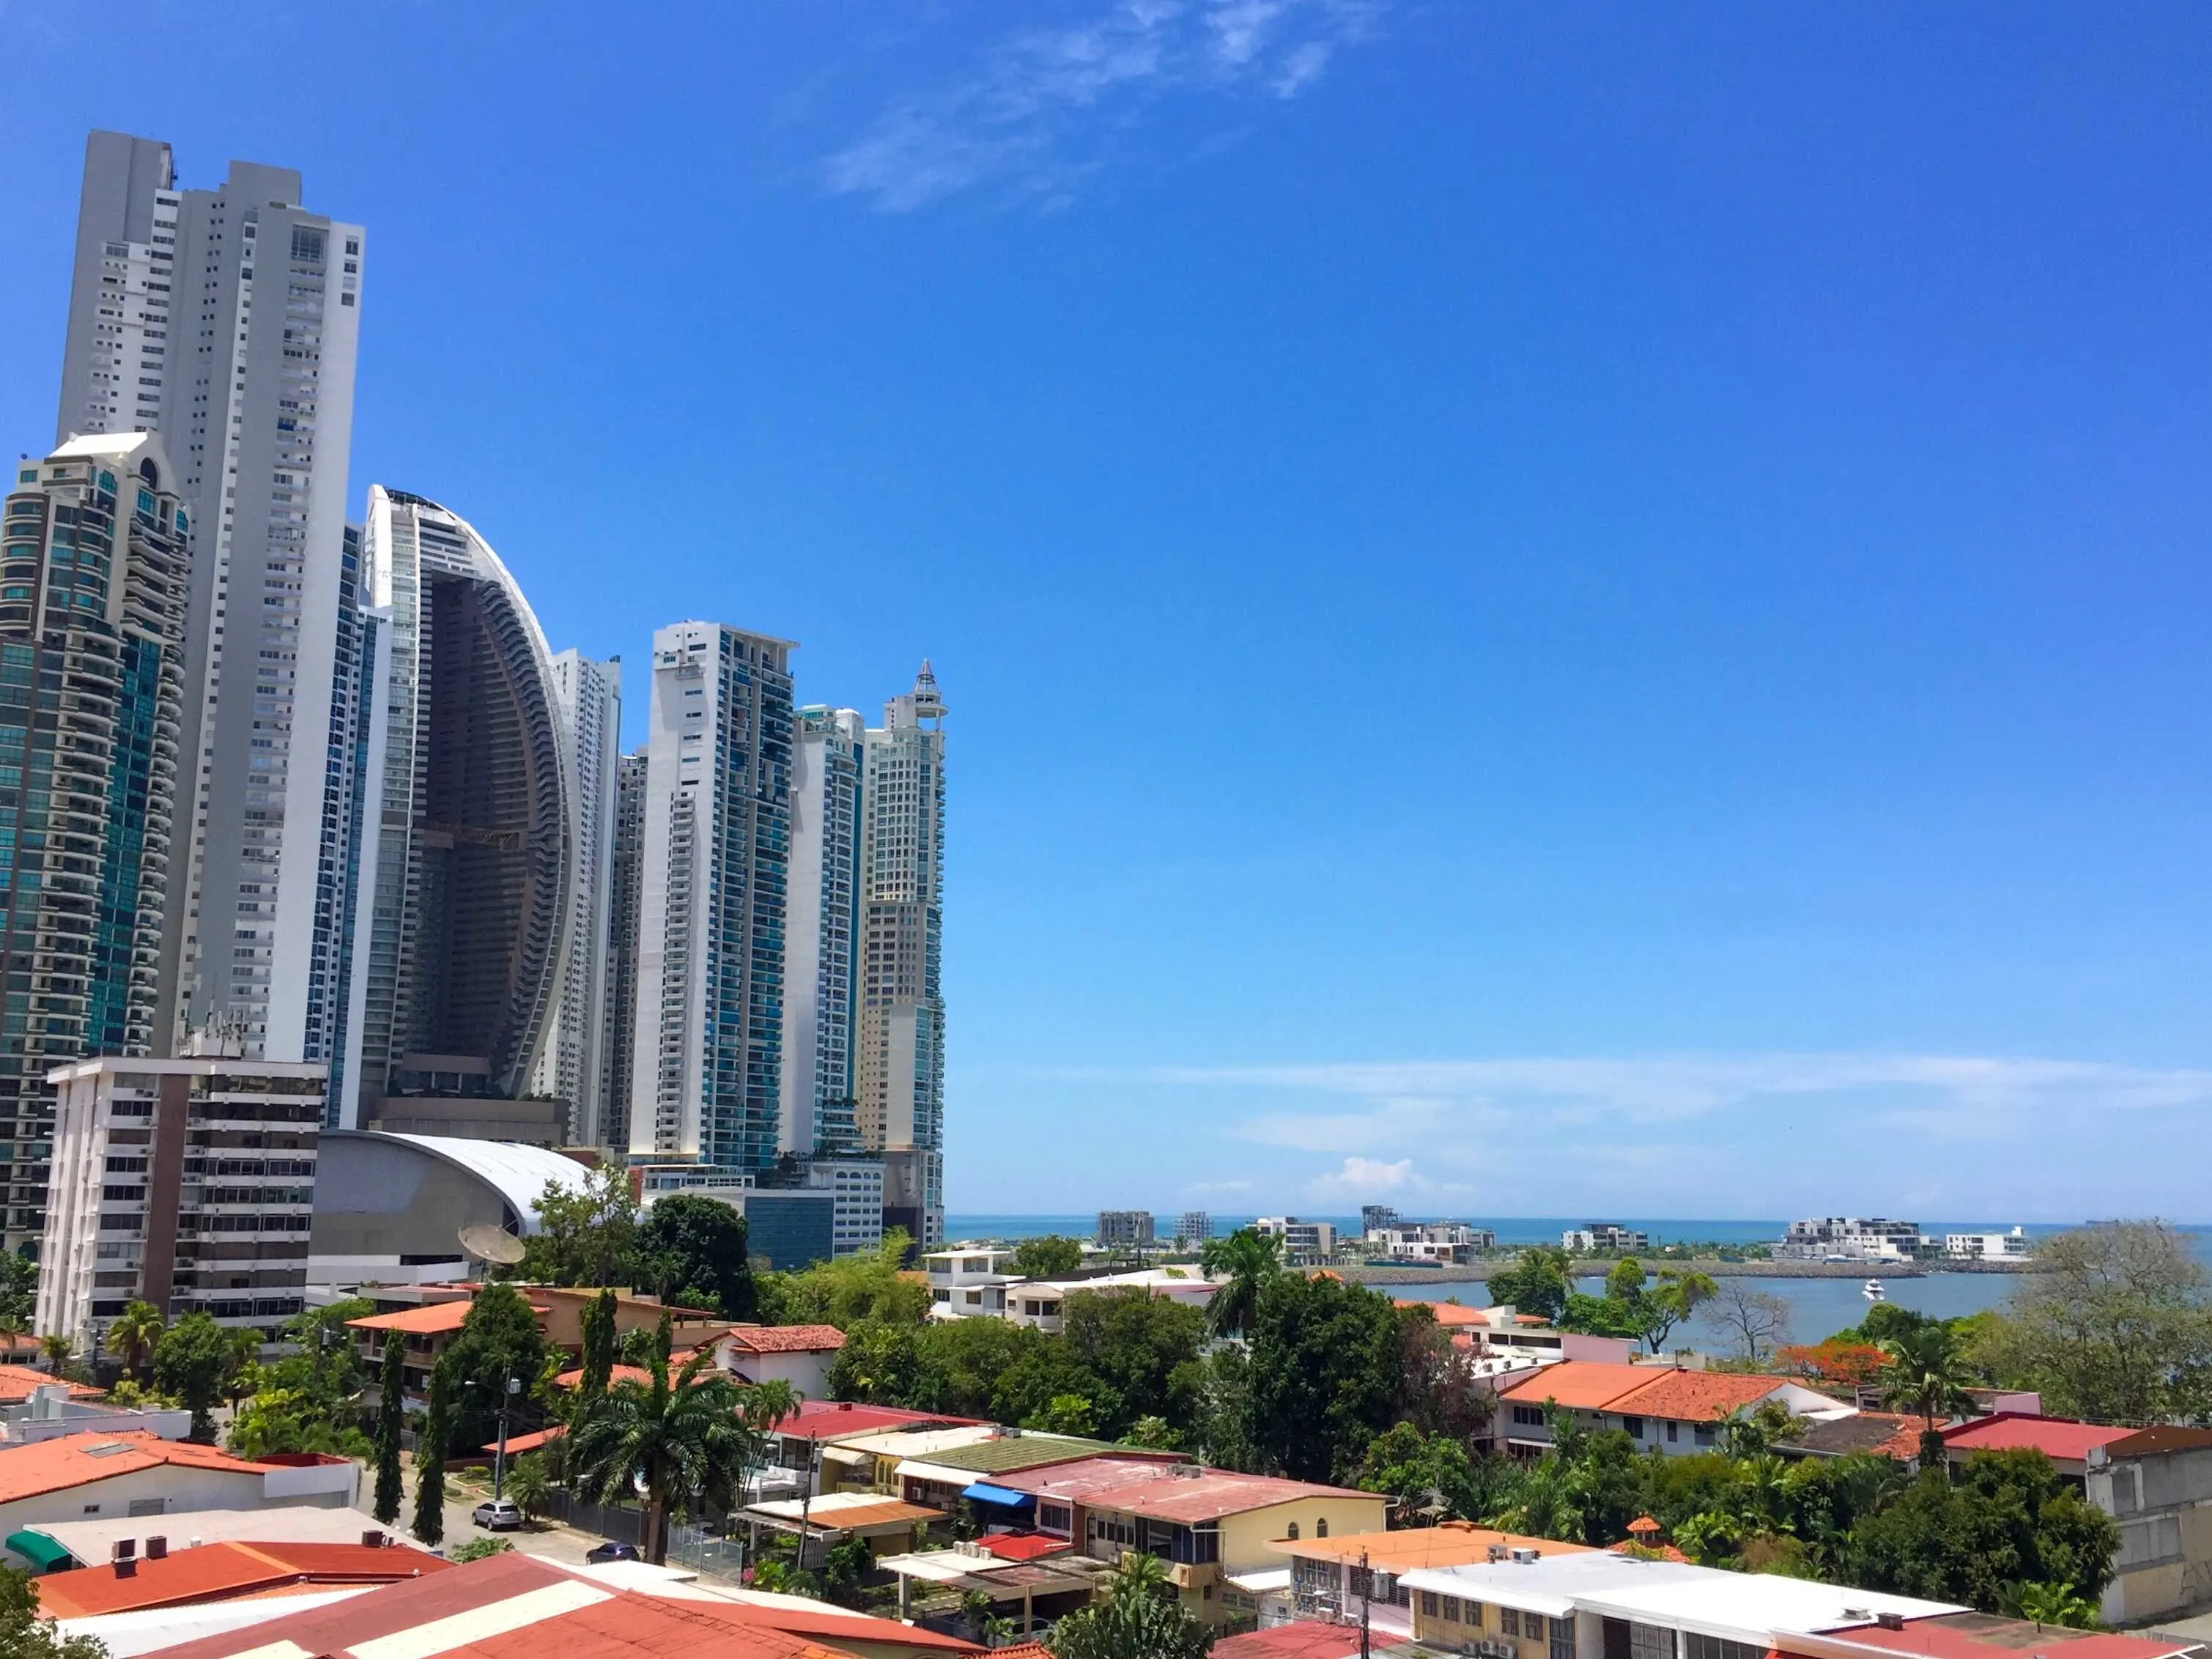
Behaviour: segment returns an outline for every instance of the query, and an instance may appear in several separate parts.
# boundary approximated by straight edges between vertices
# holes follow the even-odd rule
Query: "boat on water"
[[[1887,1295],[1883,1283],[1878,1279],[1869,1279],[1863,1288],[1863,1296],[1870,1303],[1886,1302]]]

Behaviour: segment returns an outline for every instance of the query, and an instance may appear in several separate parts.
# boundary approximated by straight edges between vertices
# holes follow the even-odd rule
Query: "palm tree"
[[[1884,1407],[1916,1413],[1923,1417],[1922,1462],[1924,1468],[1936,1466],[1942,1458],[1937,1421],[1972,1408],[1967,1389],[1972,1378],[1950,1330],[1940,1325],[1929,1325],[1881,1340],[1878,1345],[1887,1361],[1881,1377],[1881,1398]]]
[[[57,1333],[42,1335],[38,1340],[39,1349],[52,1374],[58,1377],[75,1355],[76,1345],[69,1336]]]
[[[571,1431],[570,1453],[580,1486],[605,1502],[616,1502],[634,1492],[646,1500],[643,1545],[649,1563],[665,1565],[671,1508],[702,1503],[726,1507],[733,1502],[755,1455],[757,1432],[749,1419],[747,1390],[714,1368],[711,1353],[696,1353],[672,1381],[664,1351],[651,1356],[648,1383],[625,1378],[615,1383],[597,1407]]]
[[[106,1329],[106,1346],[109,1353],[122,1361],[126,1370],[137,1375],[143,1382],[150,1368],[153,1350],[166,1329],[166,1322],[158,1309],[144,1300],[133,1300]]]
[[[1280,1237],[1245,1228],[1226,1237],[1207,1239],[1201,1253],[1201,1267],[1209,1278],[1219,1281],[1208,1304],[1209,1327],[1216,1335],[1243,1336],[1250,1328],[1263,1285],[1280,1271]]]
[[[28,1328],[21,1319],[9,1315],[0,1315],[0,1352],[10,1354],[21,1346]]]

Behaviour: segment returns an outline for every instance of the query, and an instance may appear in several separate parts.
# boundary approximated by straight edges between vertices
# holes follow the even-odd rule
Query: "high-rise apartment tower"
[[[466,521],[428,499],[376,485],[370,492],[364,559],[374,599],[392,617],[388,726],[378,799],[380,834],[366,991],[357,1123],[368,1124],[386,1096],[518,1097],[526,1087],[550,1023],[572,888],[570,787],[550,654],[527,603],[497,556]]]
[[[638,951],[642,889],[643,836],[648,767],[646,755],[642,753],[622,757],[617,774],[609,874],[608,968],[605,977],[604,1042],[602,1050],[600,1145],[619,1154],[627,1153],[636,1026]]]
[[[866,732],[862,786],[860,1013],[856,1060],[856,1123],[861,1146],[883,1153],[885,1167],[885,1225],[903,1227],[923,1249],[943,1243],[944,1004],[941,986],[945,713],[933,672],[925,660],[912,691],[886,702],[884,727]]]
[[[136,433],[76,437],[41,461],[20,463],[0,520],[0,1114],[8,1155],[7,1248],[37,1243],[44,1229],[55,1101],[46,1074],[57,1064],[97,1054],[145,1055],[155,1051],[165,894],[170,879],[185,685],[183,636],[190,523],[161,441]]]
[[[696,1159],[727,1170],[765,1170],[777,1160],[793,708],[788,660],[792,642],[693,621],[658,629],[654,640],[643,846],[629,1142],[631,1154]]]
[[[333,773],[327,762],[340,641],[349,454],[364,242],[362,229],[305,210],[297,172],[235,161],[218,190],[179,190],[166,143],[98,131],[88,142],[57,436],[148,430],[161,436],[191,530],[179,822],[156,1041],[165,1048],[213,1013],[235,1024],[248,1055],[297,1061],[308,1046],[311,996],[331,994],[328,930],[343,925],[337,907],[319,902],[322,875],[352,853],[330,845],[344,817],[325,812]]]
[[[578,1146],[613,1146],[605,1126],[605,1053],[610,1028],[605,1024],[613,848],[617,799],[621,709],[619,659],[596,662],[572,648],[552,657],[552,678],[571,781],[573,868],[569,923],[562,946],[550,1026],[536,1070],[533,1091],[569,1103],[568,1139]],[[632,1035],[626,1025],[619,1032],[625,1044]]]
[[[796,714],[792,772],[792,832],[787,918],[780,1150],[802,1157],[852,1150],[856,1141],[854,1109],[853,1030],[857,966],[855,903],[860,884],[862,718],[856,711],[809,706]]]

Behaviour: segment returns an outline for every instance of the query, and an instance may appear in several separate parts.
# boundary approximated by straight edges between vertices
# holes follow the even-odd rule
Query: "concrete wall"
[[[2101,1610],[2107,1623],[2130,1623],[2163,1617],[2212,1604],[2212,1448],[2120,1460],[2087,1473],[2089,1499],[2117,1519],[2122,1530],[2115,1579],[2104,1595]]]

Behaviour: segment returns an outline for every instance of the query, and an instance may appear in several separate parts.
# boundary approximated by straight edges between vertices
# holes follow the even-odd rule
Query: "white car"
[[[472,1513],[473,1522],[481,1528],[495,1531],[521,1528],[525,1519],[518,1505],[511,1500],[501,1498],[489,1500],[478,1505]]]

